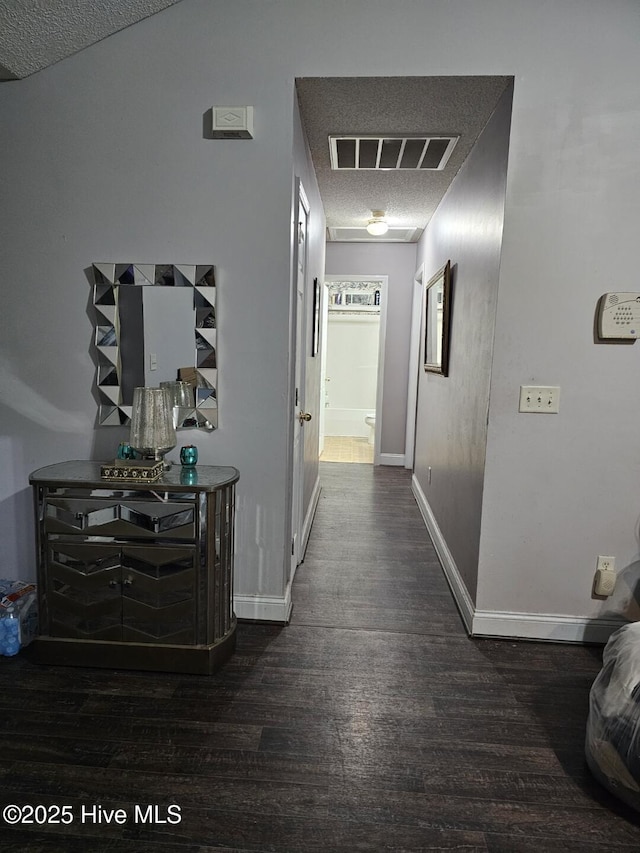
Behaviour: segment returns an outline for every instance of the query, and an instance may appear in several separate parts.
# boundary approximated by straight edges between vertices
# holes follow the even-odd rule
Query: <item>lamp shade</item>
[[[135,387],[133,396],[130,438],[130,445],[145,458],[162,459],[163,455],[174,447],[177,442],[175,430],[173,423],[172,410],[167,392],[164,388]]]

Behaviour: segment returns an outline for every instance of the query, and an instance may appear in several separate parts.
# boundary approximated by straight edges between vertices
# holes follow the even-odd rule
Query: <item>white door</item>
[[[311,417],[305,409],[306,317],[305,306],[309,205],[303,186],[299,183],[298,192],[296,267],[296,318],[295,341],[295,382],[294,405],[292,415],[294,420],[293,437],[292,528],[291,562],[290,579],[292,579],[297,566],[302,559],[303,493],[304,463],[304,425]]]

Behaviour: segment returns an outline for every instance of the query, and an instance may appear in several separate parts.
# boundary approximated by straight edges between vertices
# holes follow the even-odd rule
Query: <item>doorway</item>
[[[292,581],[298,564],[303,559],[305,540],[303,528],[304,524],[303,499],[304,473],[304,425],[311,417],[305,410],[305,373],[306,355],[304,318],[306,309],[305,300],[308,256],[308,237],[310,210],[308,198],[301,181],[297,179],[296,217],[295,274],[295,363],[294,368],[295,390],[293,398],[293,449],[291,537],[291,556],[288,581]]]
[[[386,324],[387,276],[374,276],[332,275],[326,276],[322,302],[323,312],[323,337],[321,375],[320,462],[379,464],[382,408],[384,351]]]

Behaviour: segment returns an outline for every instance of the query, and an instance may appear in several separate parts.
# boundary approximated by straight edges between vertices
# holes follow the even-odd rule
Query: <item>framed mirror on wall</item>
[[[451,290],[451,263],[449,261],[426,283],[424,327],[424,371],[438,373],[444,376],[448,376],[450,337]]]
[[[181,383],[182,393],[180,400],[175,400],[174,419],[176,428],[198,428],[212,430],[218,427],[216,285],[213,265],[169,265],[118,263],[94,263],[89,271],[93,287],[94,343],[97,362],[96,382],[99,405],[99,423],[103,425],[122,425],[130,422],[134,387],[158,387],[163,383]]]

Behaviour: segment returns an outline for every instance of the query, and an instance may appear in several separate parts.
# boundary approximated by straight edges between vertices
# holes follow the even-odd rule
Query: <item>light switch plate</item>
[[[520,386],[520,392],[519,411],[523,413],[559,413],[560,386]]]

